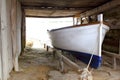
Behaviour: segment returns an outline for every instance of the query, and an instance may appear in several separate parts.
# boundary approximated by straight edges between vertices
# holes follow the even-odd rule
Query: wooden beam
[[[17,26],[18,28],[17,23],[17,0],[12,0],[12,1],[11,5],[12,3],[11,8],[11,25],[12,27],[11,26],[12,30],[11,34],[12,32],[12,36],[13,50],[13,61],[14,69],[15,71],[19,71],[18,64],[18,58],[17,60],[18,56],[18,52],[17,39]]]
[[[8,25],[9,27],[8,23],[8,19],[7,16],[8,18],[7,13],[7,9],[8,11],[7,6],[7,0],[3,0],[0,2],[1,4],[1,16],[0,14],[1,18],[1,39],[2,47],[1,45],[2,49],[2,60],[1,58],[2,62],[2,80],[7,80],[9,76],[8,69],[8,52],[9,54],[8,49],[8,36],[7,38],[8,34]]]
[[[119,56],[120,54],[120,38],[119,40]]]
[[[60,53],[62,52],[58,50],[54,51],[56,52],[58,57],[63,59],[62,60],[62,61],[67,64],[71,67],[77,70],[81,70],[81,67],[69,59]]]
[[[116,69],[117,67],[117,63],[116,59],[120,59],[120,55],[116,53],[109,52],[104,50],[102,50],[103,54],[113,57],[111,58],[113,61],[113,69]]]
[[[90,16],[92,15],[101,13],[107,10],[111,9],[120,5],[120,1],[118,0],[111,0],[111,1],[105,4],[103,4],[103,5],[88,11],[84,12],[80,14],[81,17]],[[78,14],[77,13],[77,15],[78,15]]]
[[[79,10],[88,10],[94,7],[56,7],[56,6],[47,6],[45,5],[45,6],[40,6],[40,5],[33,5],[33,3],[30,3],[30,5],[22,5],[22,7],[23,9],[33,9],[33,10],[71,10],[71,11],[78,10],[79,11]],[[31,5],[32,4],[32,5]]]
[[[2,75],[3,77],[2,72],[2,45],[1,41],[2,43],[1,38],[1,0],[0,1],[0,80],[2,80]]]
[[[21,25],[22,23],[21,30],[21,54],[19,55],[22,55],[25,47],[26,41],[26,29],[25,22],[26,24],[25,19],[25,11],[26,10],[22,9],[22,20]]]
[[[2,75],[3,77],[2,72],[2,45],[1,41],[2,43],[1,38],[1,1],[0,4],[0,80],[2,80]]]
[[[116,69],[117,68],[117,64],[116,59],[117,58],[113,57],[113,69]]]
[[[110,52],[103,50],[102,49],[103,54],[105,54],[112,57],[116,57],[116,58],[120,59],[120,55],[116,53]]]

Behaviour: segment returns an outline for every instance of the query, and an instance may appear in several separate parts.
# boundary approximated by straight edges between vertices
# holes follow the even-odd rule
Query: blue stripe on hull
[[[57,49],[58,49],[69,52],[71,54],[83,62],[87,64],[88,64],[89,61],[91,57],[91,54],[87,53],[79,52],[67,50],[62,49],[54,47]],[[102,59],[100,56],[95,55],[94,54],[90,65],[92,68],[96,68],[100,67]]]
[[[87,64],[88,64],[89,61],[91,57],[91,54],[80,52],[76,52],[70,51],[71,54],[80,60]],[[96,68],[100,67],[102,59],[100,56],[93,55],[93,56],[90,66],[94,68]]]

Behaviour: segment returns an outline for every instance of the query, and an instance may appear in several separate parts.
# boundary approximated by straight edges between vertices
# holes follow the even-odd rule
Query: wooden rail
[[[120,54],[115,53],[106,51],[104,50],[102,50],[103,54],[104,54],[108,56],[112,57],[113,61],[113,69],[116,69],[117,68],[117,64],[116,59],[120,59]]]
[[[105,54],[109,56],[114,57],[120,59],[120,54],[115,53],[103,50],[102,49],[103,54]]]
[[[61,50],[59,50],[54,51],[58,54],[57,55],[60,59],[60,63],[62,63],[61,67],[64,68],[63,63],[64,62],[65,63],[74,69],[79,71],[80,69],[81,71],[81,67],[74,62],[69,59],[63,55],[62,56],[62,52],[59,51]]]

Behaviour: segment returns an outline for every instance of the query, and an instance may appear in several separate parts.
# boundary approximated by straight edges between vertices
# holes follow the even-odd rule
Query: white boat
[[[102,43],[106,33],[109,29],[109,27],[105,24],[100,24],[100,22],[98,22],[96,23],[79,25],[75,26],[67,27],[56,29],[50,30],[49,33],[53,47],[61,50],[67,51],[76,56],[77,58],[86,63],[88,63],[92,54],[93,54],[92,60],[90,66],[94,68],[98,68],[100,66],[102,58],[101,60],[101,53],[99,49],[101,49],[101,47],[99,47],[103,45],[101,45],[99,46],[100,42]],[[100,40],[99,36],[100,38],[100,30],[99,32],[101,25],[102,27],[102,35],[101,40]]]

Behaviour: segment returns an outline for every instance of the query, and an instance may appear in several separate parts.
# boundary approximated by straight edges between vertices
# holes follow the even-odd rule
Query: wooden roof
[[[18,0],[21,2],[23,10],[24,8],[25,10],[26,16],[42,17],[62,17],[73,16],[77,14],[82,13],[88,10],[95,8],[104,4],[110,1],[113,1],[111,0]]]

